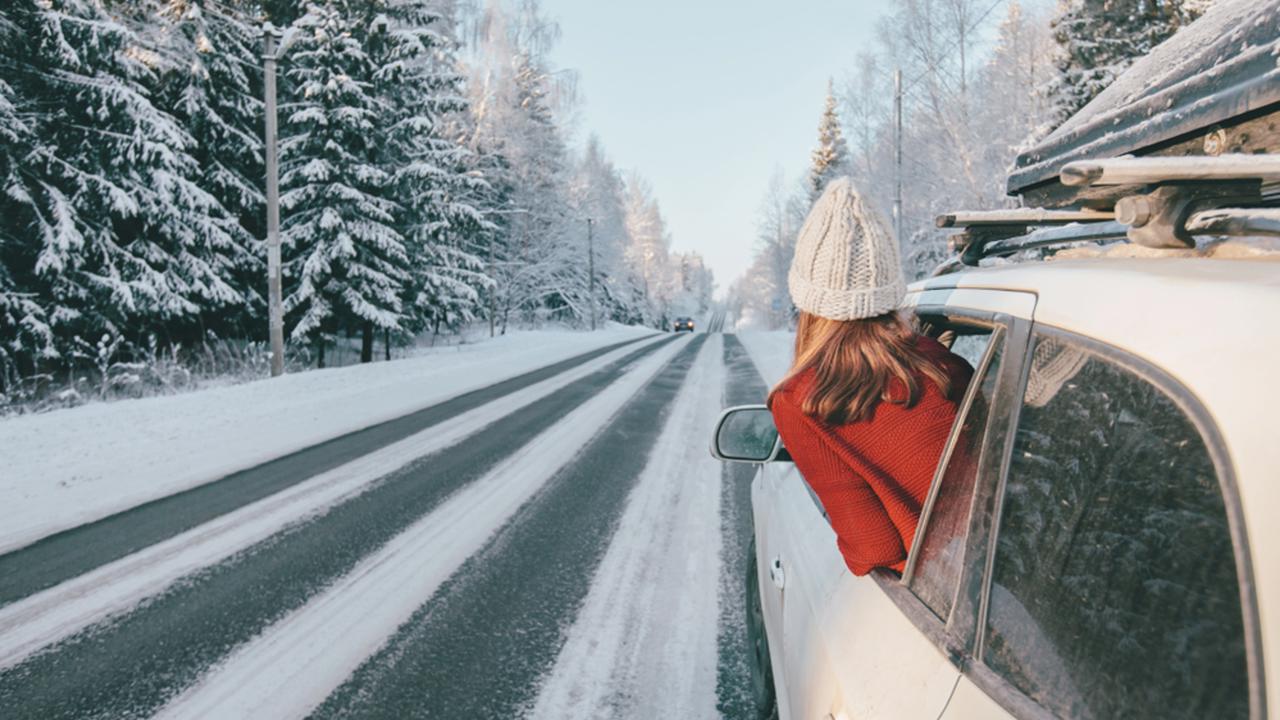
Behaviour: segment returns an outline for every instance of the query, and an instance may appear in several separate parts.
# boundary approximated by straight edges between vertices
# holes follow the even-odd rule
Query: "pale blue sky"
[[[560,22],[563,37],[551,55],[557,66],[576,69],[583,101],[578,120],[579,143],[589,131],[597,134],[619,169],[636,169],[651,181],[671,231],[675,250],[699,250],[714,270],[721,292],[748,267],[755,238],[757,211],[775,167],[781,167],[792,181],[807,169],[829,76],[839,81],[861,50],[873,44],[876,19],[891,3],[887,0],[800,0],[796,2],[757,0],[646,0],[543,0],[546,13]]]

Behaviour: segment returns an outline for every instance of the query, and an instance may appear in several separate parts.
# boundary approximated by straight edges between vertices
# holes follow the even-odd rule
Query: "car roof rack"
[[[1194,248],[1196,235],[1280,237],[1280,208],[1273,207],[1276,199],[1268,188],[1280,184],[1280,154],[1232,154],[1215,156],[1155,157],[1122,157],[1071,162],[1062,167],[1060,181],[1066,186],[1130,186],[1114,203],[1112,209],[1055,210],[1036,208],[954,212],[936,216],[936,227],[962,229],[948,240],[949,250],[958,256],[938,267],[934,274],[943,274],[965,266],[977,266],[983,258],[1006,256],[1022,251],[1077,243],[1125,240],[1151,248]]]
[[[956,271],[965,266],[976,266],[983,258],[1004,257],[1022,251],[1057,247],[1086,242],[1104,242],[1126,240],[1129,227],[1117,221],[1103,221],[1044,228],[1012,236],[983,237],[960,233],[952,237],[949,242],[958,254],[939,265],[932,274],[939,275]],[[1280,208],[1219,208],[1193,213],[1185,223],[1187,231],[1194,235],[1241,237],[1280,237]],[[959,217],[965,213],[954,213]]]
[[[1170,182],[1189,182],[1258,181],[1266,183],[1280,181],[1280,155],[1264,155],[1228,154],[1217,156],[1145,157],[1125,156],[1107,159],[1075,161],[1065,164],[1060,171],[1060,179],[1063,185],[1079,187],[1111,185],[1148,185]]]
[[[1022,251],[1087,242],[1115,241],[1126,237],[1127,226],[1113,220],[1100,219],[1092,222],[1080,222],[1030,231],[1026,225],[995,225],[979,226],[969,225],[967,231],[951,236],[948,244],[957,255],[943,265],[951,271],[962,265],[976,267],[983,258],[1007,256]]]
[[[988,211],[968,211],[954,212],[936,216],[935,223],[938,228],[1015,226],[1016,227],[1062,225],[1078,222],[1089,222],[1110,220],[1114,218],[1114,213],[1108,211],[1088,210],[1049,210],[1038,208],[1018,208]]]

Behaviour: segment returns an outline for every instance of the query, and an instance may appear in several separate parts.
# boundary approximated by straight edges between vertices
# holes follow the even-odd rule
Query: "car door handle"
[[[777,589],[781,590],[784,588],[786,580],[782,562],[780,557],[775,557],[769,567],[769,572],[770,578]]]

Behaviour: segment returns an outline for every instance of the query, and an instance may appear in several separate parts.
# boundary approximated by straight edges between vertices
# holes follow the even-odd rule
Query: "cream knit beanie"
[[[873,317],[897,309],[905,295],[905,287],[897,245],[883,220],[864,201],[848,178],[839,178],[831,182],[811,210],[798,236],[793,260],[788,277],[790,295],[796,307],[811,314],[834,320],[849,320]]]

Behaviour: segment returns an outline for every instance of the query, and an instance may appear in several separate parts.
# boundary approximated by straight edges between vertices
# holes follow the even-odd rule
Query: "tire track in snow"
[[[196,684],[160,711],[161,718],[205,718],[213,716],[287,718],[302,717],[314,709],[412,616],[469,557],[486,545],[490,537],[587,443],[684,346],[679,341],[644,359],[632,371],[554,424],[486,474],[359,563],[352,571],[312,600],[233,653]]]
[[[699,349],[706,341],[706,334],[695,336],[679,355],[622,408],[610,423],[558,473],[397,632],[395,636],[316,711],[316,717],[508,717],[522,710],[534,697],[539,679],[550,669],[613,534],[628,495],[644,467]]]
[[[63,583],[0,608],[0,668],[11,666],[39,649],[137,605],[146,598],[158,594],[180,578],[221,561],[239,551],[268,538],[291,523],[305,519],[368,489],[378,480],[420,458],[455,445],[503,417],[601,369],[632,351],[624,347],[463,413],[392,444],[173,537]],[[641,345],[661,340],[656,334]]]
[[[670,341],[663,341],[640,349],[542,401],[508,415],[458,448],[427,456],[386,477],[374,487],[319,516],[293,526],[215,566],[200,571],[108,625],[91,628],[0,672],[0,716],[7,720],[146,716],[197,678],[202,671],[349,572],[366,557],[536,436],[623,376],[631,366]]]
[[[722,335],[710,335],[627,503],[625,511],[553,669],[542,686],[531,716],[547,720],[599,718],[706,718],[716,716],[717,626],[721,544],[719,522],[720,464],[710,456],[705,445],[718,414],[723,380]],[[714,315],[706,333],[716,331]]]
[[[230,512],[414,434],[426,428],[644,338],[638,338],[600,348],[441,402],[419,411],[348,434],[179,493],[161,498],[87,524],[57,533],[0,556],[0,606],[48,588],[167,539]]]
[[[743,574],[749,561],[748,547],[754,533],[751,506],[751,483],[756,471],[754,466],[737,463],[724,463],[722,468],[721,513],[721,534],[723,545],[720,584],[719,660],[716,686],[718,711],[726,718],[757,718],[750,686],[750,649],[747,637],[746,607],[743,592]],[[724,386],[723,405],[727,407],[765,402],[767,389],[745,348],[734,335],[725,335],[724,358],[727,373]]]

